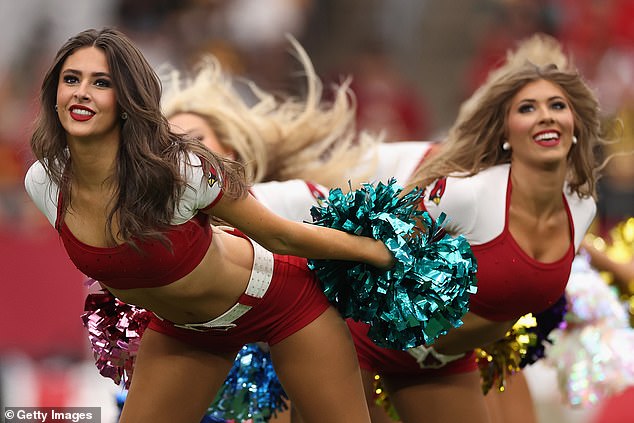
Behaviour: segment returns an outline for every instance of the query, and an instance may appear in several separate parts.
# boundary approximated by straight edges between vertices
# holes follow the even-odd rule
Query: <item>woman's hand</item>
[[[462,319],[464,323],[460,328],[453,329],[446,334],[438,338],[433,345],[434,349],[440,353],[449,355],[462,353],[486,345],[503,338],[516,322],[516,320],[512,320],[501,322],[496,322],[485,319],[469,312]]]
[[[615,283],[621,292],[631,295],[634,287],[634,260],[620,262],[613,259],[603,250],[596,247],[593,241],[595,237],[587,235],[582,242],[581,247],[587,252],[590,257],[590,264],[596,269],[600,271],[609,272],[613,277]]]

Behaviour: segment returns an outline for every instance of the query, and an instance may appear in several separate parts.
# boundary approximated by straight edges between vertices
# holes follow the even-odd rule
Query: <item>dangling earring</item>
[[[573,135],[572,140],[572,144],[574,144],[572,145],[577,144],[578,140],[577,137]]]
[[[128,115],[127,112],[122,112],[121,114],[121,118],[122,120],[126,120],[128,119]]]
[[[502,149],[505,151],[510,151],[511,147],[510,143],[507,141],[505,141],[502,145]]]

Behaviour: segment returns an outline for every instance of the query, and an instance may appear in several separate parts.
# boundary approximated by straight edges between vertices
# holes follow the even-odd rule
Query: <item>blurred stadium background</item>
[[[116,26],[135,40],[156,68],[167,62],[178,67],[192,66],[203,54],[215,54],[229,72],[252,79],[268,90],[300,93],[302,79],[284,34],[292,34],[305,46],[323,80],[333,84],[352,74],[359,108],[358,127],[385,133],[388,140],[439,140],[455,117],[459,105],[519,40],[537,31],[557,36],[598,94],[606,117],[620,116],[624,123],[623,142],[615,148],[633,150],[634,134],[634,0],[141,0],[77,1],[63,0],[0,0],[0,406],[102,406],[102,422],[109,423],[116,420],[115,384],[100,377],[94,367],[87,339],[79,318],[86,292],[84,278],[66,257],[52,228],[32,205],[23,190],[23,174],[33,160],[28,144],[41,79],[57,48],[71,35],[89,27]],[[601,185],[600,213],[595,230],[600,234],[634,212],[634,163],[631,155],[612,162]],[[528,373],[542,422],[590,422],[597,409],[573,410],[560,404],[553,373],[538,366]]]

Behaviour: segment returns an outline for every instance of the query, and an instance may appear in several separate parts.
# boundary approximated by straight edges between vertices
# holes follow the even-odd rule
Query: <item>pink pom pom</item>
[[[121,302],[107,291],[103,290],[98,293],[92,293],[87,296],[83,313],[81,317],[84,325],[87,329],[99,373],[103,376],[111,379],[118,385],[123,381],[125,388],[129,387],[133,371],[135,358],[137,354],[141,337],[150,320],[150,315],[147,310]]]

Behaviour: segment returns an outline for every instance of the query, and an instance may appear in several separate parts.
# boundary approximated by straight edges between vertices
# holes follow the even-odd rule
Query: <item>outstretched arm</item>
[[[393,256],[382,242],[371,238],[353,235],[337,230],[304,223],[294,222],[276,215],[250,195],[244,198],[235,200],[224,197],[208,212],[240,230],[270,251],[280,254],[284,254],[316,259],[328,259],[363,262],[379,268],[389,268],[394,262]]]
[[[440,337],[434,342],[433,346],[436,351],[445,354],[457,354],[472,350],[489,344],[503,338],[507,332],[515,325],[516,320],[498,322],[485,319],[471,312],[467,312],[463,317],[463,325],[458,328],[450,330],[446,335]]]
[[[629,262],[618,262],[609,257],[607,253],[595,247],[591,241],[586,237],[582,242],[581,247],[587,252],[590,257],[590,262],[593,267],[600,271],[608,272],[613,275],[615,283],[617,284],[621,292],[630,292],[630,291],[634,285],[634,260],[630,260]]]

